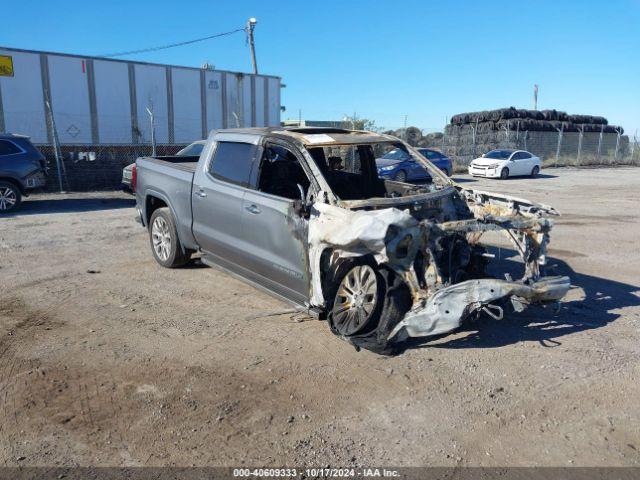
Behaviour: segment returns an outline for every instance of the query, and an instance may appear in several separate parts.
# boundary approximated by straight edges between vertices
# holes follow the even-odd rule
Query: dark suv
[[[4,133],[0,133],[0,214],[7,213],[14,210],[20,205],[23,196],[27,196],[30,191],[43,187],[46,182],[46,165],[45,158],[34,146],[26,136]]]

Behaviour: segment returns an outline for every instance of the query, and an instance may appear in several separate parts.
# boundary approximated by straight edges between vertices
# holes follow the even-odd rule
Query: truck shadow
[[[3,218],[20,217],[20,216],[49,214],[62,213],[75,213],[104,210],[127,208],[135,208],[135,198],[125,198],[95,197],[93,198],[26,199],[15,212],[3,215]]]
[[[540,307],[533,306],[521,313],[509,312],[505,309],[505,314],[503,320],[496,320],[482,313],[476,320],[467,319],[455,333],[463,334],[447,340],[454,333],[431,337],[408,339],[399,345],[401,351],[417,348],[496,348],[524,341],[535,341],[546,347],[559,346],[563,343],[559,339],[564,336],[583,331],[604,327],[621,316],[616,311],[621,308],[640,305],[640,287],[603,278],[582,274],[573,270],[566,262],[553,258],[548,258],[549,269],[547,275],[567,275],[571,278],[572,288],[567,296],[571,299],[562,301],[560,311],[556,313],[552,307]],[[515,280],[521,276],[522,264],[513,258],[518,256],[515,251],[501,248],[502,257],[509,256],[507,260],[499,261],[500,273],[509,272]],[[582,289],[584,298],[576,298],[575,289]],[[498,278],[495,268],[488,271]]]

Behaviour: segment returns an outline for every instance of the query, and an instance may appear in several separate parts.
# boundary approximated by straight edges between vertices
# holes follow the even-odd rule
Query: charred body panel
[[[461,213],[464,219],[440,223],[428,218],[420,219],[420,208],[413,212],[392,208],[370,211],[347,211],[322,204],[316,205],[310,223],[310,255],[313,260],[311,305],[324,306],[319,280],[321,274],[317,251],[333,248],[333,261],[370,254],[379,265],[390,269],[402,278],[412,297],[412,307],[389,334],[388,340],[401,340],[406,335],[414,337],[444,334],[458,328],[463,320],[476,312],[483,311],[495,317],[502,318],[501,301],[509,300],[517,311],[522,311],[527,305],[554,303],[564,297],[570,286],[569,277],[542,277],[541,270],[546,263],[546,252],[552,221],[542,216],[556,211],[549,207],[506,196],[493,197],[487,193],[464,189],[449,193],[453,197],[468,199],[469,211]],[[520,255],[525,266],[522,278],[516,281],[487,278],[485,268],[491,257],[479,241],[482,235],[489,231],[500,231],[509,238]],[[457,203],[449,200],[445,206]]]

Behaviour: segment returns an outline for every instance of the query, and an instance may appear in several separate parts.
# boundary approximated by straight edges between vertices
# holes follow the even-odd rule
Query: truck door
[[[300,163],[301,158],[294,149],[270,143],[264,145],[262,157],[256,170],[254,184],[255,189],[248,190],[244,197],[242,210],[244,235],[251,246],[247,253],[253,271],[272,282],[268,287],[302,305],[308,299],[309,285],[309,273],[306,244],[308,223],[294,208],[294,201],[301,198],[300,188],[306,194],[311,183]]]
[[[199,166],[194,176],[192,191],[193,224],[192,228],[195,239],[202,250],[232,264],[243,265],[246,251],[248,247],[242,233],[242,202],[249,183],[251,170],[258,148],[255,144],[238,141],[217,141],[211,158]]]

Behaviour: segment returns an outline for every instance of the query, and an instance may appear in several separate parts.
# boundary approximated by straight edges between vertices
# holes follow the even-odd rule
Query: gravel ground
[[[557,273],[571,275],[574,285],[557,317],[550,310],[533,310],[499,321],[484,318],[450,335],[414,344],[398,357],[388,358],[355,349],[331,334],[325,323],[300,315],[274,314],[290,307],[217,270],[196,265],[178,270],[161,269],[152,259],[146,233],[135,221],[132,197],[119,193],[37,195],[27,200],[19,213],[0,219],[0,458],[4,465],[125,466],[249,465],[253,466],[462,465],[503,466],[640,465],[640,349],[638,291],[640,216],[638,209],[640,168],[548,170],[538,179],[480,180],[455,176],[467,185],[515,194],[554,205],[563,213],[553,230],[550,254]],[[504,261],[510,262],[510,250],[500,249]]]

